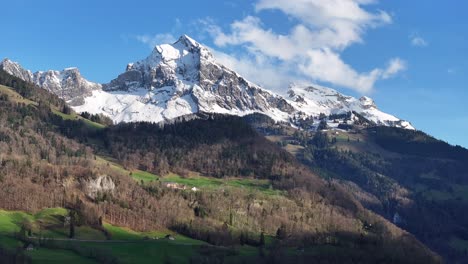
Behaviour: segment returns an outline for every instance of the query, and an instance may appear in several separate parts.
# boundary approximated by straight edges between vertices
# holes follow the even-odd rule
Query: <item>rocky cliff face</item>
[[[173,102],[179,101],[178,106],[181,113],[197,112],[237,114],[245,114],[257,111],[264,112],[276,111],[286,115],[293,112],[294,108],[283,98],[267,91],[246,80],[235,72],[217,63],[208,49],[187,36],[182,36],[177,42],[171,45],[162,45],[155,47],[151,55],[145,59],[128,65],[126,71],[108,84],[104,85],[103,90],[111,92],[119,91],[134,92],[143,89],[150,92],[148,96],[148,103],[154,103],[169,106]],[[173,115],[163,111],[163,119],[168,119]]]
[[[90,82],[83,78],[77,68],[68,68],[61,71],[56,71],[50,70],[45,72],[41,71],[33,73],[31,71],[23,69],[18,63],[5,59],[0,64],[0,68],[13,75],[25,81],[33,83],[57,95],[68,102],[72,105],[79,105],[84,103],[84,98],[91,95],[93,90],[101,89],[101,85],[96,83]]]
[[[96,199],[99,194],[103,194],[105,193],[112,194],[116,186],[111,177],[110,177],[106,175],[101,175],[94,179],[92,178],[87,179],[82,182],[82,186],[83,190],[86,194],[86,195],[92,199]]]
[[[33,76],[32,72],[23,68],[16,62],[14,62],[8,59],[4,59],[0,64],[0,68],[8,73],[21,79],[28,82],[33,83]]]

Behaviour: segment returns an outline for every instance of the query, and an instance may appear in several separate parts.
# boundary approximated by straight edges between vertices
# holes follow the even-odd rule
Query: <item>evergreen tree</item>
[[[286,238],[286,236],[287,238],[286,227],[283,223],[278,229],[276,233],[276,237],[277,239],[282,240]]]
[[[70,211],[70,215],[69,213],[70,219],[69,234],[69,238],[74,238],[75,234],[75,215],[73,211]]]
[[[322,119],[324,120],[321,120],[317,129],[317,130],[321,131],[319,130],[324,130],[328,128],[328,126],[326,120]]]
[[[265,239],[264,232],[261,232],[259,246],[262,247],[265,245]]]

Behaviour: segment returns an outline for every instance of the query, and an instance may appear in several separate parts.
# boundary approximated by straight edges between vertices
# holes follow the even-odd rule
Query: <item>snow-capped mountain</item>
[[[235,72],[218,63],[208,49],[184,34],[176,43],[156,46],[148,57],[140,61],[128,64],[125,72],[109,83],[101,85],[87,81],[80,76],[78,69],[67,69],[61,72],[55,71],[32,73],[23,69],[16,63],[6,60],[1,63],[0,67],[13,75],[36,84],[60,96],[69,102],[76,111],[107,115],[116,122],[148,121],[155,122],[167,121],[178,117],[199,113],[217,113],[243,116],[252,113],[262,113],[269,116],[275,120],[295,124],[301,119],[309,119],[323,113],[328,115],[355,111],[376,124],[401,127],[413,129],[410,123],[380,111],[371,99],[365,96],[360,99],[343,95],[332,89],[314,85],[310,86],[292,85],[286,97],[275,94],[250,82]]]
[[[108,115],[115,121],[151,121],[158,122],[172,119],[181,116],[200,112],[244,115],[255,112],[269,113],[267,114],[277,120],[287,120],[289,114],[296,110],[283,98],[259,87],[243,78],[235,72],[217,63],[208,49],[187,36],[182,36],[176,43],[157,46],[150,55],[144,60],[129,64],[126,71],[108,84],[103,85],[103,90],[93,92],[92,96],[85,99],[85,104],[74,108],[78,111],[86,111]]]
[[[19,64],[8,59],[4,59],[0,64],[0,69],[4,70],[8,73],[17,77],[25,81],[33,83],[57,95],[67,101],[72,105],[84,104],[84,98],[91,95],[93,90],[100,90],[102,86],[99,84],[88,81],[82,77],[78,69],[76,68],[68,68],[61,71],[56,71],[52,70],[46,71],[40,71],[33,73],[31,71],[23,69]]]
[[[317,115],[317,113],[322,113],[326,115],[350,112],[357,112],[367,119],[379,125],[394,126],[410,129],[415,129],[408,121],[402,120],[392,115],[383,112],[378,109],[375,103],[371,98],[364,96],[359,99],[349,96],[344,95],[332,89],[316,85],[310,86],[291,85],[288,91],[289,98],[296,109],[299,109],[301,115],[306,117],[312,115]]]

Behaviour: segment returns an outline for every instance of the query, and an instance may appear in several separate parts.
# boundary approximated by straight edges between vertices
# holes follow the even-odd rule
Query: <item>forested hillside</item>
[[[168,229],[219,246],[234,248],[244,245],[255,248],[259,254],[238,257],[247,262],[277,263],[318,261],[325,263],[436,263],[441,260],[413,237],[377,215],[363,208],[360,202],[338,184],[322,179],[284,150],[261,136],[239,117],[216,116],[163,126],[147,123],[125,124],[107,127],[77,115],[56,97],[0,71],[0,83],[10,87],[0,86],[0,209],[37,213],[46,208],[67,208],[71,213],[70,234],[73,238],[72,226],[89,226],[111,237],[105,227],[106,223],[142,231]],[[189,189],[167,188],[165,176],[174,173],[189,180],[194,174],[236,181],[240,184],[194,191]],[[203,254],[205,263],[217,263],[227,255],[221,248],[213,248]],[[144,182],[133,178],[136,171],[153,172],[154,180]],[[268,187],[261,189],[250,183],[261,180],[268,183]],[[33,235],[36,231],[22,223],[23,228]],[[14,254],[24,254],[19,250]]]
[[[389,127],[346,126],[346,130],[325,130],[315,133],[293,130],[271,122],[267,119],[250,117],[248,121],[269,138],[293,153],[318,175],[325,179],[338,182],[366,207],[383,216],[397,225],[414,234],[433,249],[443,255],[451,263],[463,263],[467,258],[468,246],[468,196],[468,150],[458,146],[453,146],[429,136],[423,132]]]

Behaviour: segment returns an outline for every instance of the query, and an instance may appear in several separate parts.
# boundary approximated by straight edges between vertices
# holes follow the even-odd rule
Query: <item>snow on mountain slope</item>
[[[85,99],[85,104],[74,108],[78,111],[89,110],[94,113],[101,113],[109,116],[116,122],[127,121],[156,121],[169,120],[179,116],[199,112],[244,115],[256,112],[264,113],[279,121],[287,121],[290,114],[296,110],[283,98],[259,87],[243,78],[235,72],[217,63],[208,49],[187,36],[182,36],[175,44],[156,46],[152,53],[144,60],[129,64],[126,71],[108,84],[103,85],[103,91],[95,91],[92,96]],[[133,100],[123,99],[123,93],[133,97]],[[95,106],[100,99],[106,102],[99,107]]]
[[[165,89],[163,88],[157,92],[150,91],[143,88],[134,89],[131,93],[119,91],[107,91],[99,90],[93,91],[91,96],[85,98],[85,104],[73,107],[75,111],[80,112],[99,113],[104,114],[112,118],[116,122],[132,122],[139,121],[158,122],[170,120],[182,116],[197,113],[199,108],[190,95],[186,94],[170,100],[168,94],[173,91],[172,86]]]
[[[365,97],[359,99],[343,95],[332,89],[316,85],[310,86],[292,85],[288,91],[289,97],[284,97],[273,93],[250,82],[235,72],[216,62],[208,49],[184,34],[176,43],[156,46],[148,57],[140,61],[128,64],[125,72],[109,83],[101,85],[84,80],[76,68],[66,69],[60,72],[56,71],[38,72],[33,74],[15,63],[5,60],[0,64],[0,68],[24,80],[32,82],[60,96],[69,102],[76,111],[107,115],[116,122],[148,121],[153,122],[167,121],[182,116],[201,112],[229,114],[242,116],[253,113],[262,113],[278,121],[286,122],[295,125],[302,120],[317,118],[320,113],[328,114],[338,114],[354,111],[376,124],[414,129],[409,122],[401,120],[378,109],[371,98]]]
[[[5,58],[0,64],[0,68],[4,70],[8,73],[17,77],[25,81],[33,83],[53,93],[70,102],[71,105],[75,105],[82,104],[85,96],[90,96],[92,91],[102,89],[100,84],[90,82],[83,78],[77,68],[67,68],[61,71],[56,71],[50,70],[45,72],[41,71],[33,73],[31,71],[23,69],[17,62],[13,62]]]
[[[291,85],[289,91],[288,90],[289,97],[293,102],[294,106],[307,116],[322,113],[328,115],[333,114],[337,114],[355,111],[363,116],[367,119],[379,125],[394,126],[410,129],[415,129],[408,121],[401,120],[394,116],[383,112],[378,109],[375,103],[371,98],[364,96],[359,99],[349,96],[344,95],[332,89],[316,85],[312,86],[303,86]]]

